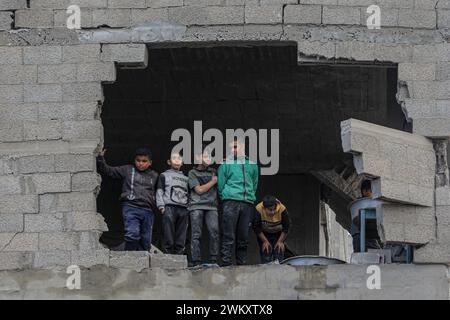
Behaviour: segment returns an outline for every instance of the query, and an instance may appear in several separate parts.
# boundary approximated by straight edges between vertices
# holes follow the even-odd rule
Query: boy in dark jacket
[[[120,200],[122,204],[122,211],[125,233],[125,251],[149,251],[151,244],[153,223],[154,221],[154,211],[156,207],[155,198],[155,189],[158,177],[158,174],[150,168],[152,163],[150,150],[146,148],[138,148],[135,153],[134,165],[128,165],[113,167],[107,165],[104,157],[106,149],[101,152],[97,158],[97,166],[100,173],[115,179],[120,179],[123,181],[122,188],[122,192],[120,196]]]
[[[203,224],[205,222],[209,238],[209,264],[217,264],[219,245],[219,233],[217,193],[217,181],[216,170],[210,167],[211,157],[209,150],[205,149],[202,154],[196,155],[196,159],[199,164],[189,172],[190,203],[189,207],[191,226],[191,255],[192,265],[196,266],[201,264],[201,243]]]
[[[181,169],[183,162],[181,155],[177,153],[173,153],[167,162],[170,167],[170,169],[162,173],[159,178],[157,189],[157,206],[163,216],[162,218],[163,232],[163,236],[162,249],[164,253],[173,254],[183,254],[185,249],[186,237],[188,225],[189,217],[187,208],[188,204],[188,177],[184,175]]]
[[[285,206],[278,200],[274,197],[269,195],[263,198],[263,201],[256,206],[256,211],[253,226],[260,248],[261,263],[269,263],[276,260],[280,262],[284,259],[285,245],[284,243],[286,239],[290,226],[289,215]]]
[[[232,264],[233,247],[236,243],[236,263],[243,266],[247,261],[247,250],[250,225],[253,218],[254,210],[255,194],[258,186],[259,170],[257,164],[251,161],[245,154],[245,144],[241,140],[236,140],[230,144],[232,153],[218,169],[218,190],[220,198],[223,202],[222,226],[223,230],[221,254],[222,262],[222,266],[228,266]]]

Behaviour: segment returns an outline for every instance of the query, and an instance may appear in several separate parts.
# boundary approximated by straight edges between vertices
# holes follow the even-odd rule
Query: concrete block
[[[430,167],[436,160],[430,156],[434,151],[431,141],[421,136],[363,122],[351,119],[341,123],[341,134],[343,150],[354,154],[354,164],[358,173],[381,178],[373,180],[372,188],[375,197],[388,200],[426,206],[433,206],[434,183],[434,169]],[[406,154],[409,147],[416,154],[422,154],[420,158],[423,163],[419,165],[411,165],[405,162]]]
[[[52,193],[66,192],[71,191],[71,178],[69,173],[43,173],[39,174],[35,174],[32,176],[32,180],[35,186],[36,192],[37,194]]]
[[[103,232],[95,230],[89,230],[91,231],[87,231],[77,232],[79,239],[78,250],[86,252],[91,251],[95,251],[101,249],[105,249],[106,247],[102,244],[99,241],[100,238]],[[108,255],[108,261],[109,259],[109,253]]]
[[[23,127],[22,123],[15,121],[13,122],[0,122],[0,142],[17,142],[22,141],[24,140],[23,131]]]
[[[13,13],[8,11],[4,12],[0,12],[0,31],[3,30],[10,30],[14,21],[13,18]]]
[[[84,45],[62,46],[62,61],[65,63],[83,63],[96,62],[100,61],[100,57],[101,47],[99,44],[82,44]]]
[[[91,9],[81,8],[81,18],[80,25],[81,29],[91,28],[95,28],[93,21],[93,10]],[[55,10],[53,11],[54,15],[54,27],[57,28],[67,28],[68,18],[69,17],[66,10]]]
[[[167,8],[150,8],[146,9],[131,9],[131,23],[133,26],[144,23],[167,22],[169,21],[169,12]]]
[[[283,10],[282,6],[245,6],[245,24],[277,24],[282,23]]]
[[[34,256],[33,253],[27,252],[0,252],[0,270],[14,270],[31,268],[33,263]]]
[[[33,84],[37,82],[37,66],[31,65],[0,65],[0,84]]]
[[[119,27],[127,27],[131,26],[131,9],[101,9],[97,10],[93,10],[93,26],[107,26],[112,28]]]
[[[429,29],[435,29],[436,27],[437,19],[436,10],[412,9],[403,9],[399,11],[399,26],[402,27],[418,28]]]
[[[23,86],[21,85],[0,85],[0,103],[20,103],[24,101],[24,93]]]
[[[7,245],[3,247],[3,251],[37,251],[38,249],[38,233],[15,233],[9,240]]]
[[[100,187],[101,179],[101,178],[97,173],[93,172],[79,172],[81,173],[76,173],[72,175],[72,191],[90,191],[92,192],[96,190]]]
[[[62,48],[59,46],[32,46],[28,47],[23,47],[23,58],[24,64],[58,64],[62,62]]]
[[[50,268],[58,266],[62,266],[67,267],[71,265],[71,254],[69,251],[55,250],[49,251],[40,251],[36,252],[33,264],[33,268]]]
[[[100,120],[91,120],[89,121],[68,121],[63,123],[63,140],[96,140],[102,137],[103,133],[103,127]]]
[[[440,187],[436,188],[436,206],[450,206],[450,187],[446,186],[447,187]],[[449,223],[450,225],[450,220]]]
[[[65,231],[63,215],[61,214],[56,214],[41,213],[37,214],[24,214],[24,232],[59,232]]]
[[[0,198],[0,214],[15,214],[34,213],[38,213],[39,208],[38,197],[37,195],[2,195]]]
[[[88,82],[84,83],[62,84],[63,96],[63,102],[78,101],[82,102],[93,101],[103,101],[103,92],[102,87],[100,82]]]
[[[44,121],[30,122],[24,122],[24,140],[57,140],[62,138],[62,126],[60,121],[56,120],[42,120]]]
[[[77,80],[80,82],[89,82],[93,81],[112,82],[116,81],[116,68],[114,64],[115,63],[98,62],[94,63],[84,63],[78,65],[77,76]]]
[[[54,155],[37,155],[35,156],[28,156],[20,157],[17,161],[18,168],[20,173],[25,173],[23,174],[32,173],[42,173],[53,172],[55,171],[54,162]]]
[[[51,28],[54,26],[53,11],[51,10],[27,9],[23,10],[17,10],[15,13],[15,28]]]
[[[435,62],[440,61],[440,54],[439,45],[435,44],[426,44],[424,45],[415,45],[413,48],[413,61],[415,62],[422,63]]]
[[[142,44],[109,44],[103,46],[102,54],[101,57],[102,61],[109,62],[116,62],[119,66],[126,67],[139,67],[146,68],[148,64],[148,51],[146,46]]]
[[[38,65],[38,82],[44,84],[68,83],[77,81],[77,64],[59,64],[57,65]]]
[[[399,11],[403,9],[397,9],[393,8],[381,7],[381,28],[392,27],[398,27],[399,23]],[[372,12],[367,13],[367,10],[368,6],[361,8],[361,25],[367,26],[368,24],[368,19],[370,18],[369,22],[371,22],[371,18]]]
[[[287,5],[284,9],[284,24],[320,24],[322,19],[322,7],[318,5]]]
[[[381,254],[373,252],[361,252],[355,253],[354,251],[351,256],[351,264],[370,265],[383,263],[384,258]]]
[[[244,7],[242,6],[223,7],[217,6],[209,6],[205,8],[208,18],[207,24],[212,25],[227,25],[240,24],[238,25],[244,24]]]
[[[449,28],[450,26],[450,10],[438,10],[437,13],[437,25],[438,29]]]
[[[335,25],[359,25],[361,22],[361,13],[359,8],[355,7],[348,7],[328,6],[324,6],[322,16],[322,23],[326,24]]]
[[[62,101],[62,90],[61,85],[51,84],[53,85],[49,85],[24,85],[24,101],[28,103],[37,102],[57,102]]]
[[[70,121],[93,120],[97,118],[99,113],[99,106],[98,102],[94,101],[95,102],[84,102],[76,103],[78,102],[68,103],[40,103],[34,105],[39,112],[38,116],[39,120],[57,120]]]
[[[399,63],[399,80],[422,80],[426,81],[427,80],[431,81],[435,80],[436,76],[436,64],[432,63],[426,63],[422,64],[414,63]]]
[[[24,215],[22,214],[1,214],[0,217],[0,233],[8,233],[23,232],[24,230]]]
[[[96,200],[95,195],[91,192],[86,193],[76,192],[71,192],[69,193],[51,194],[47,194],[39,196],[39,212],[51,213],[66,212],[75,212],[88,211],[92,212],[97,210],[96,205]]]
[[[155,8],[174,7],[181,6],[185,5],[185,6],[190,4],[185,1],[181,0],[147,0],[146,4],[148,8]]]
[[[77,232],[40,232],[38,238],[38,249],[42,251],[60,250],[67,251],[78,250],[80,241],[80,234]]]
[[[176,23],[184,25],[204,25],[208,24],[209,20],[208,13],[205,7],[195,7],[191,6],[189,7],[178,7],[168,8],[168,21],[172,23]]]
[[[13,195],[20,194],[22,191],[22,181],[23,181],[20,176],[12,175],[8,175],[4,176],[0,176],[0,195]]]
[[[67,171],[71,172],[90,171],[95,170],[95,156],[88,154],[59,154],[55,156],[55,170],[58,172],[63,172]]]
[[[22,48],[20,47],[14,47],[0,46],[0,65],[5,65],[22,64],[23,62],[23,55]]]
[[[375,59],[379,61],[400,62],[409,62],[413,60],[413,47],[406,45],[396,45],[394,46],[390,45],[374,44],[374,51]]]
[[[14,10],[23,9],[27,8],[27,0],[2,0],[0,3],[0,10]]]
[[[131,269],[140,272],[145,269],[149,269],[149,253],[146,251],[110,251],[110,267],[124,269]]]
[[[72,257],[71,264],[76,265],[82,267],[89,268],[94,266],[99,265],[109,266],[110,252],[108,249],[100,249],[102,250],[90,251],[72,251]]]
[[[439,118],[414,118],[413,133],[417,134],[432,138],[446,138],[449,136],[450,128],[450,124],[447,117],[443,117]]]
[[[153,254],[154,253],[150,254],[150,266],[151,268],[174,269],[185,269],[188,267],[187,256],[185,255],[179,255],[159,254],[161,253]]]
[[[108,3],[108,8],[147,8],[147,5],[146,0],[109,0]]]
[[[66,222],[65,223],[67,230],[76,231],[89,231],[93,230],[100,231],[107,231],[107,227],[103,217],[99,213],[95,212],[74,212],[72,213],[67,213],[65,218]]]
[[[31,8],[59,9],[65,9],[71,5],[77,5],[81,8],[106,8],[108,0],[32,0],[30,4],[31,4]]]

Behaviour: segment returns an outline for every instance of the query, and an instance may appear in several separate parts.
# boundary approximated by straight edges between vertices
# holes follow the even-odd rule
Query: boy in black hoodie
[[[150,150],[146,148],[138,148],[135,153],[134,165],[128,165],[113,167],[107,165],[104,157],[106,149],[101,152],[97,158],[97,166],[100,173],[115,179],[120,179],[123,181],[120,199],[122,204],[122,211],[125,233],[125,251],[148,251],[151,245],[152,231],[154,219],[154,213],[156,206],[155,193],[155,189],[158,178],[158,174],[150,168],[152,163]]]

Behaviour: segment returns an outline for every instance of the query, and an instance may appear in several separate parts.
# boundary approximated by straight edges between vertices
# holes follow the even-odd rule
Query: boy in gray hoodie
[[[188,204],[188,177],[184,175],[181,169],[183,162],[181,155],[177,153],[172,153],[167,163],[171,168],[161,174],[158,181],[156,197],[157,206],[163,216],[162,218],[163,234],[162,249],[164,253],[173,254],[183,254],[185,249],[186,237],[188,226],[189,217],[187,208]]]

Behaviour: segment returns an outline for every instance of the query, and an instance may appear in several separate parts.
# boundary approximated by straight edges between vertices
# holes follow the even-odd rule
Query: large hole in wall
[[[322,190],[321,182],[312,175],[311,171],[332,169],[351,165],[352,161],[350,156],[342,152],[340,133],[340,122],[350,117],[402,130],[407,130],[403,114],[395,99],[397,88],[397,69],[395,65],[319,64],[297,65],[297,44],[290,42],[259,43],[183,44],[157,48],[149,46],[149,66],[145,69],[119,69],[116,83],[104,86],[105,100],[102,113],[107,161],[111,166],[132,163],[134,150],[140,146],[149,146],[153,153],[153,168],[159,172],[167,169],[166,160],[173,144],[170,140],[172,131],[178,128],[193,129],[193,120],[203,120],[203,129],[216,128],[223,130],[230,128],[280,129],[280,169],[278,175],[261,177],[258,193],[258,199],[267,194],[274,194],[286,205],[291,215],[292,227],[287,243],[294,254],[319,254],[320,222],[319,215]],[[101,241],[112,247],[118,246],[123,240],[123,226],[119,201],[121,183],[104,177],[98,199],[98,209],[104,216],[110,231],[103,234]],[[251,263],[258,263],[258,250],[255,238],[252,232],[249,250]],[[161,222],[158,214],[154,227],[153,244],[159,247],[161,238]],[[192,166],[185,166],[183,171],[188,172]]]

